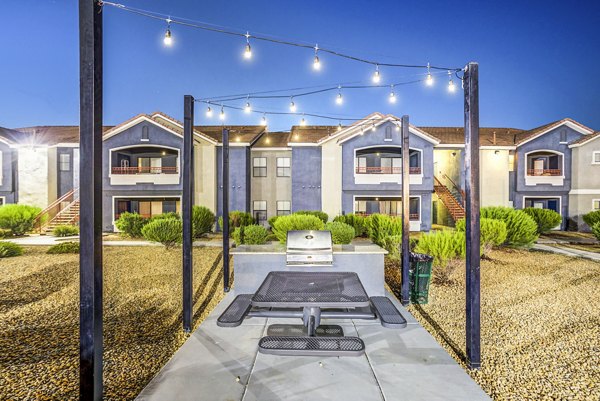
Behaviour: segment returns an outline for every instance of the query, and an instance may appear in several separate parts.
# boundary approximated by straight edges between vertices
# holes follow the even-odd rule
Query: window
[[[392,141],[392,127],[388,125],[385,130],[385,136],[384,140],[387,141]]]
[[[71,169],[71,155],[68,153],[60,153],[59,156],[59,171],[70,171]]]
[[[289,201],[277,201],[277,216],[285,215],[289,215],[291,212],[291,202]]]
[[[0,152],[0,185],[2,184],[3,178],[3,155],[1,151]],[[3,204],[1,203],[0,203],[1,206]]]
[[[138,172],[144,174],[152,173],[154,174],[158,174],[162,173],[162,158],[138,157]]]
[[[255,157],[253,160],[253,176],[256,177],[266,177],[267,175],[267,161],[266,157]]]
[[[253,215],[257,223],[258,224],[262,224],[266,223],[267,219],[267,202],[265,201],[253,201]]]
[[[592,164],[600,164],[600,151],[594,151],[593,154],[592,160]]]
[[[0,197],[0,206],[4,205],[5,203],[5,197]]]
[[[567,143],[567,133],[566,129],[562,129],[560,132],[560,143]]]
[[[592,204],[592,210],[600,210],[600,199],[593,199]]]
[[[289,157],[280,157],[282,158],[277,158],[277,177],[290,177],[291,175],[291,161]]]
[[[143,126],[142,129],[142,135],[141,140],[144,141],[149,141],[149,130],[148,126]]]

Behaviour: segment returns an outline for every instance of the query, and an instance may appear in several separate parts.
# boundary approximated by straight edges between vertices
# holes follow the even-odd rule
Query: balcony
[[[356,174],[401,174],[401,167],[356,167]],[[421,167],[409,167],[409,174],[421,174]]]
[[[402,180],[402,156],[400,148],[388,146],[379,147],[360,149],[356,150],[354,169],[355,184],[373,184],[392,183],[401,184]],[[422,159],[422,152],[411,148],[409,162],[409,181],[411,185],[421,185],[423,179],[421,163]]]
[[[139,166],[137,167],[112,167],[111,173],[114,175],[120,175],[143,174],[178,174],[178,170],[177,167],[166,167],[161,166],[157,167],[147,167]]]
[[[136,146],[116,149],[112,149],[110,153],[110,168],[109,175],[111,184],[116,186],[123,185],[152,184],[159,185],[176,185],[180,183],[179,164],[179,150],[157,146],[148,146]]]
[[[562,153],[551,151],[537,151],[526,154],[526,160],[525,183],[526,186],[533,186],[543,184],[555,186],[562,186],[564,182],[563,162],[564,158]]]

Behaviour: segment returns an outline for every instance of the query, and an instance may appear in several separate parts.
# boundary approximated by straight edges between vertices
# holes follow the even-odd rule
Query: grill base
[[[360,356],[364,354],[365,348],[364,342],[359,337],[296,337],[274,336],[265,336],[259,342],[259,352],[266,354],[289,356]]]

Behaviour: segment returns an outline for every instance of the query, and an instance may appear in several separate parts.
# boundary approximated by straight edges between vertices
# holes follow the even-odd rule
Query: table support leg
[[[316,328],[320,325],[320,321],[321,309],[318,307],[303,307],[303,318],[304,326],[307,327],[307,334],[312,337],[316,336]]]

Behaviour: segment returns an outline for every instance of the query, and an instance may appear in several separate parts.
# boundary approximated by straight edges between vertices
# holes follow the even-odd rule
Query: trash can
[[[430,280],[431,276],[433,257],[429,255],[411,252],[409,260],[410,263],[409,268],[409,279],[410,299],[411,303],[420,304],[428,304],[428,293]]]

